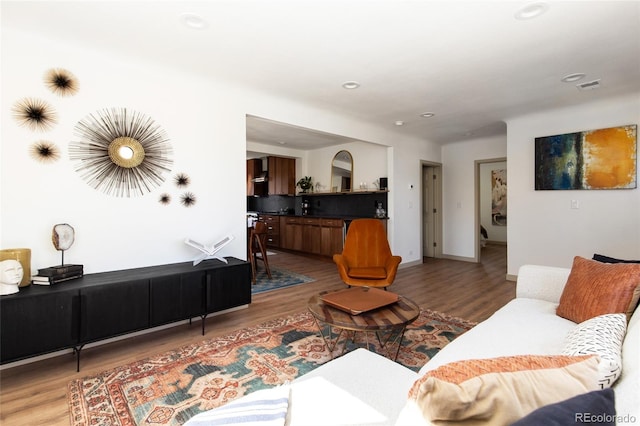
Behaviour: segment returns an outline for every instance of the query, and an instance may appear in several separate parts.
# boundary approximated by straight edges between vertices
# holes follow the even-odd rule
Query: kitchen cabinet
[[[303,239],[302,230],[303,227],[302,222],[302,218],[297,216],[283,216],[281,224],[281,247],[286,249],[298,251],[302,251],[302,237]]]
[[[295,178],[296,174],[295,165],[295,159],[282,157],[268,156],[268,195],[295,195]]]
[[[281,247],[286,249],[325,256],[332,256],[337,253],[341,253],[343,248],[344,235],[344,222],[342,219],[301,216],[283,216],[281,224]]]
[[[320,218],[321,236],[320,255],[332,257],[335,254],[342,252],[344,243],[344,223],[342,219],[328,219]]]
[[[262,159],[248,159],[247,162],[247,196],[262,196],[266,195],[267,189],[267,185],[265,181],[255,181],[263,176],[262,164]]]
[[[265,215],[259,214],[259,220],[263,222],[267,225],[267,247],[278,248],[281,246],[281,235],[280,216],[276,215]]]
[[[314,254],[320,254],[321,244],[321,239],[320,218],[303,217],[302,222],[303,226],[302,231],[302,251]]]

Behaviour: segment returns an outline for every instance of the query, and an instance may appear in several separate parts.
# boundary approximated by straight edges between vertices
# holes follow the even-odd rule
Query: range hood
[[[252,179],[252,182],[256,183],[267,182],[268,180],[268,172],[266,171],[262,171],[259,176],[256,177]]]

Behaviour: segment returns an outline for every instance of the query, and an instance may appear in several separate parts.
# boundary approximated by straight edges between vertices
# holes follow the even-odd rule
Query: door
[[[441,188],[441,166],[430,164],[424,164],[422,172],[422,222],[423,236],[422,234],[423,248],[423,256],[428,257],[441,257],[442,251],[442,232],[441,205],[442,201]]]

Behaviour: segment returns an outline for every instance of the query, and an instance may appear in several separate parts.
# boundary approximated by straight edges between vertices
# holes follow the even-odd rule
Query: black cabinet
[[[206,273],[202,271],[195,272],[156,278],[151,280],[150,287],[150,316],[151,326],[156,326],[188,318],[200,316],[205,313],[204,306],[204,297]]]
[[[79,359],[81,348],[88,343],[199,316],[203,319],[202,328],[204,335],[204,319],[210,313],[249,304],[251,300],[251,269],[249,263],[235,258],[227,258],[228,264],[218,260],[206,260],[195,266],[190,262],[92,274],[88,274],[81,278],[50,286],[31,285],[20,289],[18,293],[0,297],[0,363],[10,362],[63,349],[74,348]]]
[[[206,308],[207,312],[215,312],[250,303],[251,299],[251,286],[247,286],[243,283],[251,282],[251,269],[238,265],[227,268],[223,268],[207,271]]]
[[[58,292],[43,293],[29,287],[21,288],[20,293],[29,293],[29,297],[19,297],[10,298],[3,296],[0,308],[0,322],[1,326],[0,345],[0,350],[2,361],[23,359],[33,355],[51,352],[75,346],[79,340],[78,329],[79,294],[77,290]]]
[[[113,283],[106,285],[90,287],[81,289],[81,310],[80,322],[81,328],[80,339],[83,344],[106,338],[141,330],[149,327],[149,291],[148,280],[132,280],[132,281]]]

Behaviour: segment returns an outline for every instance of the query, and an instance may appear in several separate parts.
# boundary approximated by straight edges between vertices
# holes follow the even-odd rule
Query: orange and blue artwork
[[[570,190],[593,189],[631,189],[637,187],[637,124],[617,127],[585,131],[535,138],[535,190]]]

